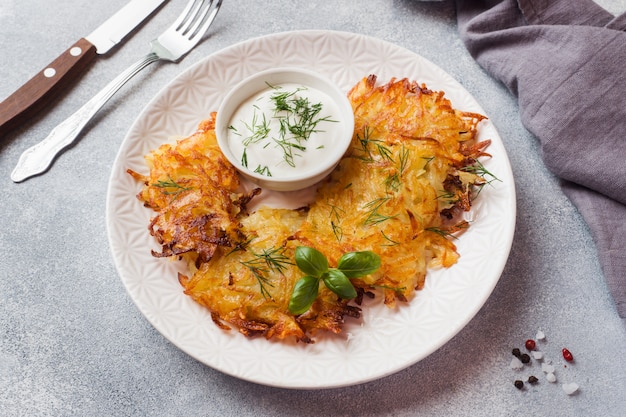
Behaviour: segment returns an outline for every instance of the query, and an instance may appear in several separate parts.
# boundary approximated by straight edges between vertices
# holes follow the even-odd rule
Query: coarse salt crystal
[[[522,368],[523,366],[523,362],[522,364],[521,360],[516,357],[513,357],[510,364],[511,369],[516,370],[518,370]]]
[[[553,365],[550,365],[546,363],[542,363],[542,365],[541,367],[543,372],[547,374],[548,373],[554,373],[555,369]]]
[[[579,387],[577,383],[571,382],[573,383],[563,384],[562,387],[563,391],[568,395],[572,395],[573,394],[577,391]]]
[[[553,383],[556,382],[556,378],[555,374],[550,372],[546,374],[546,378],[549,382]]]
[[[536,335],[536,339],[539,340],[544,340],[545,338],[545,333],[540,330],[539,330]]]
[[[533,357],[537,360],[541,360],[543,357],[543,352],[537,351],[533,351],[532,353]]]

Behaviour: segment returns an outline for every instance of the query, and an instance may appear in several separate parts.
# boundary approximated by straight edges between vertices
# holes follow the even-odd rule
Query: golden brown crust
[[[319,186],[314,204],[302,210],[262,209],[247,214],[246,205],[260,190],[241,195],[237,175],[218,150],[214,133],[214,114],[201,124],[195,134],[172,145],[163,145],[146,157],[151,174],[145,177],[130,170],[132,176],[146,185],[137,197],[157,213],[150,224],[151,232],[163,247],[155,256],[182,256],[189,264],[190,276],[179,274],[179,281],[186,294],[209,309],[214,322],[222,329],[235,328],[246,336],[262,335],[270,340],[292,338],[309,344],[317,331],[341,333],[345,317],[360,318],[360,307],[341,299],[321,285],[319,297],[305,314],[295,316],[287,310],[294,283],[303,275],[294,264],[294,249],[300,245],[316,247],[326,255],[332,267],[345,252],[370,249],[382,257],[382,267],[372,275],[352,280],[357,289],[357,305],[366,296],[381,294],[389,307],[409,301],[423,285],[428,267],[453,265],[458,260],[455,244],[446,236],[463,230],[469,226],[459,215],[471,208],[474,186],[484,184],[484,178],[464,168],[484,155],[489,142],[476,143],[477,125],[485,116],[455,110],[441,92],[436,92],[407,79],[396,79],[377,87],[377,77],[371,74],[355,85],[348,94],[355,114],[355,131],[351,146],[333,174]]]
[[[214,132],[214,113],[209,120],[203,121],[193,135],[174,144],[165,144],[149,154],[146,158],[150,171],[149,176],[143,176],[129,170],[132,176],[142,180],[145,186],[137,197],[157,213],[152,219],[149,226],[150,232],[162,246],[162,252],[153,252],[153,256],[166,257],[192,252],[198,255],[198,262],[206,262],[212,257],[219,246],[231,247],[244,238],[240,233],[237,217],[241,209],[241,204],[247,201],[245,197],[237,193],[239,181],[236,171],[227,161],[219,149]]]

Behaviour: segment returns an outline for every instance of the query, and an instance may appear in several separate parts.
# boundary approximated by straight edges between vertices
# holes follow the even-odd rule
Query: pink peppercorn
[[[562,351],[563,358],[568,362],[572,362],[574,359],[572,354],[567,348],[563,348]]]

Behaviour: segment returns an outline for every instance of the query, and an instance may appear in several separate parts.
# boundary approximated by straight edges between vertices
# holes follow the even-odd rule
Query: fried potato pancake
[[[476,167],[490,141],[476,142],[478,125],[484,116],[454,109],[442,92],[436,92],[407,79],[393,79],[378,87],[376,75],[370,75],[355,85],[348,94],[355,114],[355,129],[351,145],[338,166],[328,179],[319,184],[314,202],[299,210],[264,208],[248,213],[246,206],[261,190],[242,193],[236,170],[223,157],[216,142],[214,128],[215,113],[201,124],[194,134],[173,144],[166,144],[147,155],[148,177],[129,170],[131,175],[145,184],[138,199],[156,213],[149,225],[150,232],[162,246],[162,251],[153,256],[178,256],[187,262],[190,274],[177,277],[186,294],[209,310],[215,323],[226,331],[233,327],[246,336],[262,335],[269,339],[289,339],[310,343],[317,330],[340,333],[346,316],[359,318],[362,295],[381,294],[389,308],[408,301],[423,287],[428,267],[451,267],[460,257],[450,236],[470,226],[462,218],[462,213],[469,210],[476,191],[487,182]],[[370,250],[381,256],[381,267],[374,274],[351,280],[359,295],[355,304],[340,298],[321,284],[318,298],[306,313],[295,316],[289,312],[288,305],[295,282],[303,276],[294,261],[295,248],[302,245],[314,247],[325,254],[332,268],[346,252]]]
[[[247,198],[237,192],[240,184],[236,169],[228,162],[219,149],[214,131],[214,114],[210,119],[203,121],[193,135],[174,144],[165,144],[146,156],[146,161],[150,171],[149,176],[144,176],[128,169],[131,175],[144,183],[144,187],[138,197],[146,206],[158,213],[149,224],[150,232],[162,246],[162,253],[153,252],[153,256],[164,257],[193,253],[198,263],[206,262],[210,260],[218,246],[231,246],[245,237],[240,234],[238,216]]]

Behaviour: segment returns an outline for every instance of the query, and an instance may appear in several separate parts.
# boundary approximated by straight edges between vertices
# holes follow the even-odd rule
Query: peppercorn
[[[528,378],[528,382],[531,384],[534,384],[538,382],[538,378],[533,375],[532,375]]]
[[[530,357],[528,354],[521,354],[519,358],[522,363],[526,364],[530,363],[531,358]]]
[[[519,380],[515,380],[514,382],[514,386],[518,389],[520,390],[522,389],[524,385],[523,381]]]
[[[531,339],[529,339],[525,342],[525,346],[527,350],[531,351],[535,349],[536,345],[535,341]]]
[[[518,358],[520,358],[521,353],[520,350],[521,349],[515,348],[512,351],[512,355]]]
[[[570,351],[567,348],[563,348],[562,351],[563,358],[568,362],[572,362],[574,358]]]

